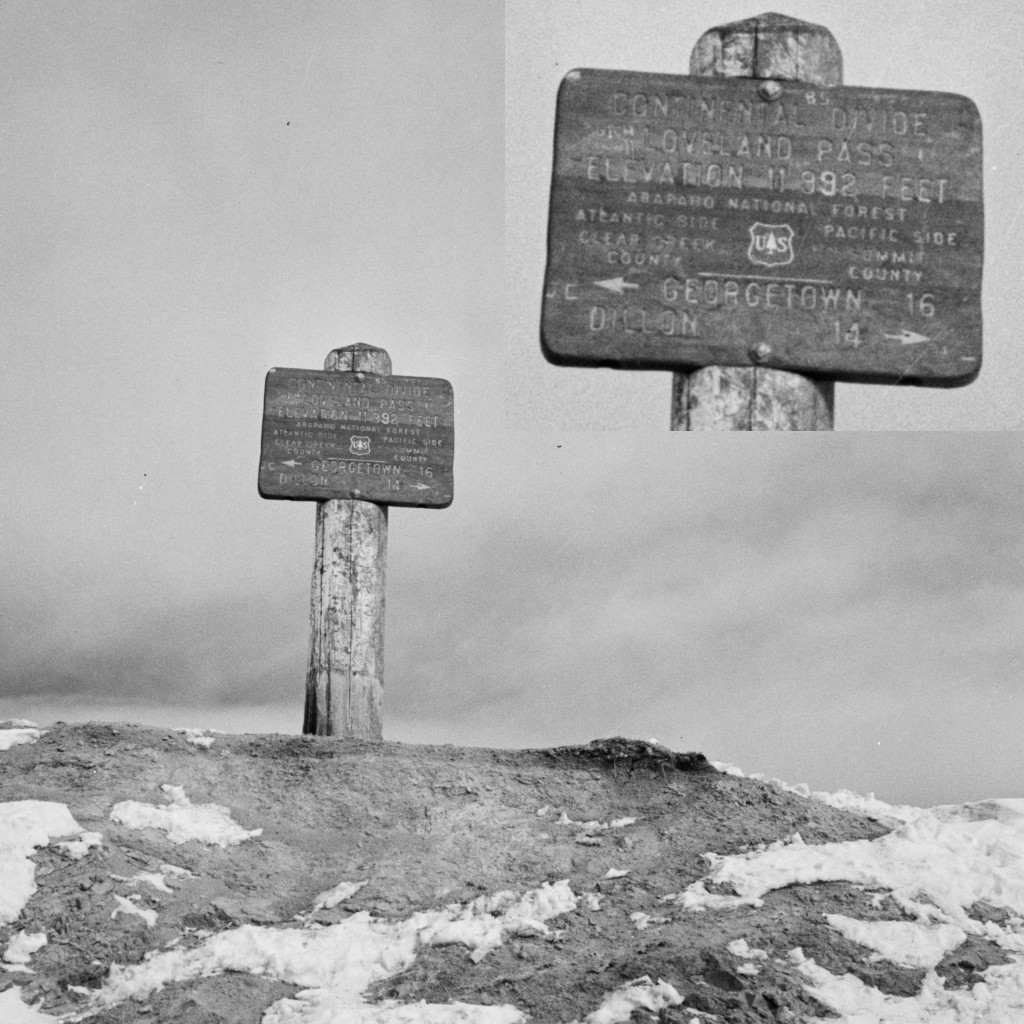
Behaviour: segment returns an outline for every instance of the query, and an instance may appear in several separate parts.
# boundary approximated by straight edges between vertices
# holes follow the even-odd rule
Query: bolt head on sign
[[[301,500],[358,499],[380,504],[438,508],[447,507],[453,501],[453,393],[451,384],[443,379],[344,372],[275,368],[267,373],[258,488],[262,497]]]
[[[980,116],[970,99],[952,94],[848,87],[822,88],[799,83],[577,69],[566,76],[559,91],[542,324],[542,346],[549,360],[563,364],[682,369],[713,365],[758,365],[841,380],[954,387],[971,382],[980,371],[982,344],[981,288],[983,249],[982,143]]]

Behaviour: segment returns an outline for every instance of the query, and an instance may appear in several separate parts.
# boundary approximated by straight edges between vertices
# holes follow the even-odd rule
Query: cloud
[[[459,544],[444,545],[430,572],[410,580],[401,567],[390,605],[390,662],[410,674],[392,679],[393,697],[407,714],[445,707],[451,715],[515,714],[525,724],[553,706],[599,718],[642,700],[654,706],[693,683],[746,692],[798,683],[816,694],[838,678],[862,692],[899,684],[908,673],[940,680],[970,664],[987,664],[998,674],[1008,672],[1019,648],[1015,628],[1024,600],[1020,582],[1024,556],[1017,519],[1022,463],[1009,443],[981,447],[945,439],[904,443],[877,438],[755,450],[706,445],[696,458],[678,457],[678,470],[669,478],[663,460],[643,494],[608,487],[625,461],[616,449],[604,474],[594,471],[603,454],[592,447],[566,455],[578,461],[557,502],[538,500],[520,516],[506,509]],[[532,470],[541,493],[558,460],[538,457]]]
[[[90,697],[150,704],[184,703],[203,704],[268,702],[293,696],[298,707],[302,700],[307,615],[292,613],[301,608],[302,593],[289,602],[281,594],[255,594],[245,598],[202,595],[187,604],[143,605],[97,613],[67,632],[59,626],[60,608],[51,606],[46,616],[20,602],[6,601],[0,611],[5,623],[3,645],[6,655],[0,668],[0,688],[6,696],[62,696],[72,701]]]
[[[567,742],[618,733],[654,735],[675,745],[697,745],[777,771],[802,748],[829,758],[851,757],[867,739],[895,743],[892,721],[901,723],[909,750],[953,734],[955,717],[979,737],[987,717],[1002,718],[1023,667],[1018,625],[1024,618],[1024,556],[1018,519],[1024,468],[1012,439],[913,438],[721,439],[582,436],[530,447],[528,435],[488,436],[466,443],[468,463],[451,510],[393,509],[390,516],[385,669],[385,724],[426,738],[515,746]],[[275,700],[303,702],[313,508],[262,504],[243,530],[222,525],[192,542],[188,560],[133,542],[127,559],[111,534],[88,534],[71,576],[19,570],[1,608],[4,694],[26,696],[60,694],[149,703],[246,705]],[[178,527],[177,547],[203,527],[200,518]]]

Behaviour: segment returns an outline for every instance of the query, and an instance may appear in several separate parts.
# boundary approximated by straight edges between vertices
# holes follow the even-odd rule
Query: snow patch
[[[233,821],[228,808],[215,804],[191,804],[182,787],[165,784],[160,787],[171,800],[170,805],[158,806],[126,800],[115,805],[110,812],[110,819],[132,829],[154,828],[166,831],[169,841],[180,845],[192,840],[225,848],[262,834],[262,829],[246,830]]]
[[[903,966],[935,968],[947,954],[966,940],[966,933],[958,926],[947,924],[925,924],[915,921],[865,921],[838,914],[827,914],[826,919],[831,927],[850,940],[874,950],[882,958]]]
[[[67,856],[73,860],[79,860],[86,856],[89,850],[102,846],[102,833],[89,831],[82,833],[79,839],[61,842],[56,845]]]
[[[114,898],[118,905],[111,914],[111,919],[115,919],[119,914],[124,914],[141,917],[149,928],[154,927],[158,916],[156,910],[139,908],[131,898],[126,898],[115,894]],[[139,899],[138,895],[134,899]]]
[[[667,923],[670,919],[666,917],[653,917],[643,912],[638,911],[630,914],[630,919],[638,931],[642,931],[647,929],[652,925],[657,925]]]
[[[876,798],[872,792],[865,796],[846,790],[842,790],[835,793],[829,793],[821,791],[814,791],[809,794],[809,798],[836,808],[865,816],[887,824],[912,821],[928,811],[924,809],[905,805],[893,805]],[[778,780],[771,780],[787,791],[792,789]]]
[[[183,734],[186,742],[200,749],[209,749],[215,743],[215,736],[211,734],[218,733],[223,734],[221,730],[209,729],[184,728],[173,730]]]
[[[45,933],[28,933],[21,931],[10,938],[2,958],[8,964],[17,964],[28,965],[31,955],[47,944],[47,937]]]
[[[46,731],[34,726],[34,723],[26,723],[26,726],[11,726],[4,724],[0,729],[0,751],[5,751],[16,745],[35,743]],[[19,722],[24,720],[15,720]]]
[[[603,832],[627,827],[636,823],[638,819],[634,817],[624,817],[605,822],[598,820],[591,820],[585,821],[570,819],[566,813],[562,811],[557,823],[563,826],[572,826],[580,828],[586,833]],[[546,812],[548,808],[540,809]],[[536,812],[540,815],[541,811]]]
[[[566,880],[534,889],[517,898],[511,891],[481,897],[467,905],[451,905],[440,911],[424,911],[398,923],[377,920],[364,910],[333,926],[282,929],[247,924],[215,935],[192,950],[168,949],[135,966],[113,966],[93,1005],[107,1008],[131,998],[144,998],[171,982],[234,971],[256,973],[302,986],[302,991],[269,1007],[262,1024],[325,1024],[342,1020],[356,1024],[410,1024],[468,1022],[475,1024],[517,1024],[527,1018],[513,1007],[475,1007],[465,1004],[437,1005],[364,1004],[360,994],[375,982],[409,967],[421,947],[457,943],[467,946],[476,962],[512,935],[548,935],[547,920],[576,908],[577,899]]]
[[[162,892],[173,894],[174,890],[166,883],[165,877],[162,872],[140,872],[132,877],[131,881],[136,881],[145,883]]]
[[[20,995],[21,989],[15,985],[0,993],[0,1020],[7,1024],[53,1024],[60,1019],[42,1012],[23,1002]]]
[[[770,784],[783,791],[887,823],[911,821],[926,811],[920,808],[903,805],[893,805],[877,799],[872,792],[866,796],[847,790],[841,790],[837,792],[812,791],[806,783],[790,784],[762,773],[746,773],[737,766],[723,762],[711,762],[714,767],[725,774],[752,779]]]
[[[729,910],[746,905],[757,907],[763,906],[763,900],[757,897],[744,898],[736,895],[713,893],[708,891],[703,879],[691,884],[684,892],[667,894],[659,899],[659,903],[672,903],[692,912],[703,912],[709,910]]]
[[[649,976],[644,976],[622,986],[605,996],[597,1010],[587,1015],[582,1024],[619,1024],[629,1021],[634,1010],[641,1009],[656,1011],[682,1003],[683,999],[672,985],[660,980],[656,983],[652,982]]]
[[[728,943],[726,949],[735,956],[746,959],[754,959],[767,960],[769,954],[764,950],[750,947],[745,938],[739,938]]]
[[[985,982],[974,985],[971,989],[945,990],[943,979],[932,970],[928,971],[918,995],[911,997],[888,996],[850,974],[837,976],[822,968],[798,948],[790,952],[790,957],[807,981],[809,993],[842,1016],[838,1024],[983,1024],[1018,1024],[1024,1017],[1024,970],[1020,963],[990,967],[984,973]]]
[[[29,858],[37,848],[47,846],[51,838],[81,834],[82,830],[63,803],[33,800],[0,803],[0,879],[4,880],[0,888],[0,926],[15,921],[35,891],[35,866]]]
[[[401,1004],[391,1000],[372,1005],[353,1005],[347,1000],[330,995],[319,999],[315,1003],[306,1003],[299,999],[283,1001],[270,1007],[262,1019],[261,1024],[355,1024],[527,1024],[528,1018],[524,1013],[509,1005],[491,1006],[461,1003],[428,1004],[423,1001],[413,1004]],[[297,1007],[285,1006],[284,1003],[294,1003]]]
[[[366,880],[358,882],[341,882],[332,888],[319,894],[316,898],[313,909],[313,913],[321,909],[330,909],[348,899],[366,885]]]
[[[810,984],[811,993],[845,1017],[847,1024],[1016,1024],[1024,1015],[1024,799],[1005,799],[928,809],[896,807],[848,793],[824,795],[808,794],[813,798],[889,820],[899,827],[877,839],[807,846],[797,833],[786,841],[738,856],[705,855],[713,870],[682,892],[662,898],[692,910],[729,909],[744,905],[760,906],[766,893],[789,885],[844,880],[871,890],[883,890],[915,921],[862,921],[831,914],[828,922],[847,937],[876,951],[876,958],[928,969],[920,994],[906,998],[887,996],[850,975],[834,976],[795,950],[791,955]],[[983,936],[1016,957],[1012,964],[989,967],[972,989],[946,992],[933,967],[970,934]],[[1004,924],[975,921],[967,911],[979,902],[1011,912]],[[708,885],[720,886],[723,892],[709,892]],[[802,795],[806,787],[788,787]]]
[[[759,905],[764,894],[788,885],[844,880],[870,888],[888,890],[922,917],[936,916],[926,908],[928,901],[944,915],[945,923],[955,923],[967,932],[980,933],[982,927],[965,912],[978,900],[1019,913],[1024,906],[1024,815],[1002,821],[995,817],[977,819],[975,805],[967,805],[959,816],[949,809],[941,816],[925,810],[913,821],[880,838],[808,846],[796,833],[789,842],[775,843],[760,851],[723,857],[713,853],[705,854],[713,868],[709,874],[672,900],[690,908]],[[735,896],[707,893],[706,882],[733,889]],[[927,902],[917,898],[923,889],[927,894]],[[1003,813],[1013,810],[999,805]]]
[[[166,876],[179,877],[194,877],[192,872],[186,869],[167,864],[160,864],[160,872],[140,872],[133,876],[126,876],[115,874],[109,876],[115,880],[131,884],[146,883],[162,892],[172,894],[176,891],[167,884]]]
[[[910,821],[927,811],[919,807],[909,807],[903,804],[889,804],[870,793],[865,797],[850,790],[841,790],[837,793],[827,793],[821,790],[813,790],[805,781],[792,784],[759,772],[746,773],[742,769],[723,761],[713,761],[711,765],[727,775],[735,775],[740,778],[753,778],[760,782],[766,782],[784,792],[823,804],[891,824],[902,821]]]

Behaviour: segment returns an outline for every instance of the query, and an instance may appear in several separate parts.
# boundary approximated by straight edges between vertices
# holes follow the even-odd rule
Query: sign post
[[[673,373],[670,430],[832,430],[834,421],[834,381],[785,371],[756,367],[709,366],[689,373]],[[698,42],[691,55],[690,73],[694,76],[733,76],[775,81],[789,79],[826,89],[842,84],[842,56],[837,43],[828,28],[767,15],[744,22],[709,30]]]
[[[541,339],[546,358],[559,364],[673,371],[672,429],[832,429],[834,380],[953,388],[973,381],[981,366],[982,172],[980,115],[971,100],[951,94],[842,86],[842,54],[828,29],[770,13],[706,32],[693,51],[690,76],[581,69],[566,74],[559,92]]]
[[[317,501],[314,565],[311,590],[311,624],[303,733],[377,741],[382,739],[385,572],[389,504],[441,508],[452,503],[453,403],[451,384],[441,379],[391,376],[391,359],[385,350],[367,345],[354,345],[329,352],[323,372],[276,368],[267,374],[258,489],[263,497]]]

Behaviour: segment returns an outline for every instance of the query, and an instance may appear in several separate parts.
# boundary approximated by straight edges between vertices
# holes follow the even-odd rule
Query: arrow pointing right
[[[887,334],[883,336],[889,340],[899,341],[903,345],[917,344],[930,341],[928,337],[916,333],[907,329],[903,329],[897,334]]]

